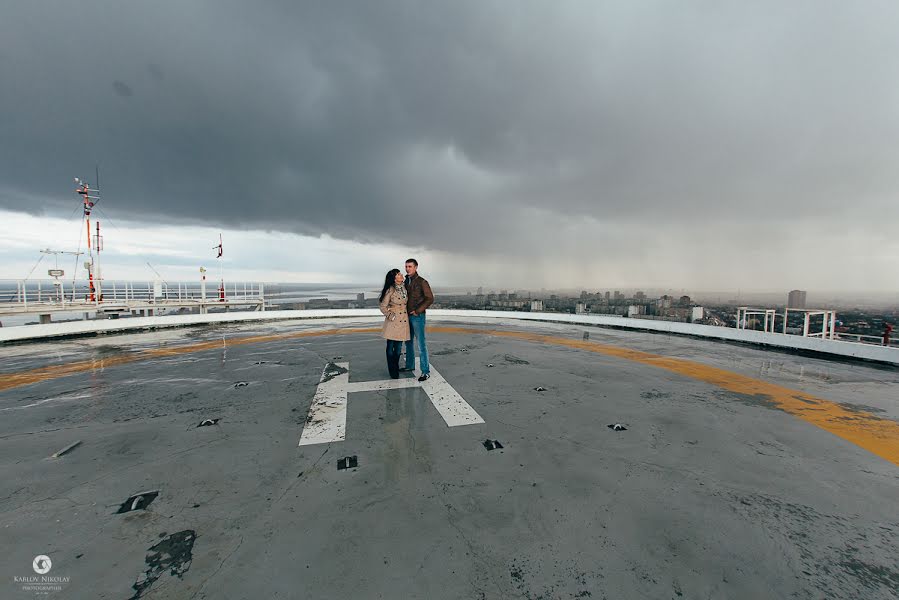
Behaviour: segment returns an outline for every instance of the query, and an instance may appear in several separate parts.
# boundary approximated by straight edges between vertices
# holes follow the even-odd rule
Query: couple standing
[[[397,269],[393,269],[387,273],[382,291],[379,298],[380,311],[385,315],[382,336],[388,341],[386,350],[388,368],[391,378],[398,379],[400,371],[413,371],[415,367],[415,355],[414,344],[417,339],[419,348],[421,375],[417,380],[424,383],[429,377],[429,365],[425,334],[425,311],[435,300],[428,282],[418,274],[418,261],[411,257],[405,262],[406,277]],[[405,368],[400,369],[399,364],[403,341],[406,346]]]

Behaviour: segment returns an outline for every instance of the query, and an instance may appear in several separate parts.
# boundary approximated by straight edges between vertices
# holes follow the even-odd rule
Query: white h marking
[[[421,384],[414,378],[349,383],[349,363],[335,363],[344,372],[339,373],[329,372],[327,364],[324,369],[304,426],[299,445],[307,445],[345,441],[348,394],[352,392],[374,391],[420,387],[424,390],[435,407],[449,427],[485,423],[480,416],[431,365],[430,378]],[[416,372],[418,369],[418,360],[416,360]]]

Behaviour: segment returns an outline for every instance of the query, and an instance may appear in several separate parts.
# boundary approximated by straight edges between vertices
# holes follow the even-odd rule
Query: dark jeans
[[[402,341],[387,340],[386,351],[387,362],[388,368],[391,378],[399,378],[399,360],[401,355],[403,343]]]

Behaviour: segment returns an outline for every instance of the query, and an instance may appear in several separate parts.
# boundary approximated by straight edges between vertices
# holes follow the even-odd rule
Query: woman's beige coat
[[[385,321],[383,326],[382,337],[389,340],[400,341],[406,341],[410,339],[409,323],[407,311],[407,298],[403,298],[401,294],[392,286],[385,295],[383,301],[380,302],[380,310],[385,316]],[[391,313],[396,315],[395,321],[390,319]]]

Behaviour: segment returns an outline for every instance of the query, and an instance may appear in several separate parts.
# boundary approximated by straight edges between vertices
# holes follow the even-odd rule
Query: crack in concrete
[[[210,576],[204,579],[195,593],[191,596],[191,600],[201,593],[208,582],[217,575],[224,565],[239,549],[244,541],[244,537],[242,535],[239,542],[237,545],[227,556],[223,558],[218,567]]]
[[[328,443],[324,451],[320,456],[313,464],[310,468],[305,470],[304,473],[311,473],[318,465],[331,448],[332,443]],[[278,498],[273,504],[280,503],[289,491],[291,491],[298,482],[302,480],[297,476]]]

